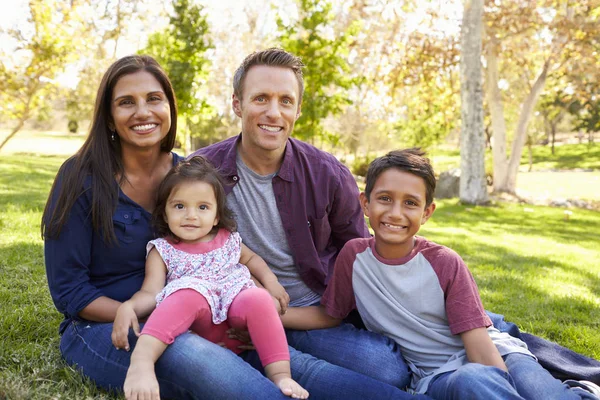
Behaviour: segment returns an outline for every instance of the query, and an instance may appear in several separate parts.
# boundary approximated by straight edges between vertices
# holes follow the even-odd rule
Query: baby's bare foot
[[[292,398],[297,399],[306,399],[309,397],[309,393],[306,390],[290,377],[282,377],[274,376],[273,382],[279,387],[283,394]]]
[[[144,399],[159,400],[160,398],[159,386],[156,377],[154,369],[154,363],[150,362],[132,362],[127,372],[127,373],[124,385],[124,393],[127,400],[134,399]]]

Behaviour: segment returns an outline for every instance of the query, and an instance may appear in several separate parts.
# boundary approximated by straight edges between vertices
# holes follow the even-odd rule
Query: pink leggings
[[[141,334],[148,334],[170,345],[176,337],[190,329],[201,336],[215,343],[223,342],[231,350],[238,354],[243,351],[236,346],[244,343],[237,340],[228,338],[226,331],[231,328],[244,329],[248,330],[263,366],[276,362],[290,359],[285,333],[271,296],[264,288],[250,288],[240,292],[233,301],[228,311],[228,320],[216,325],[212,321],[212,315],[210,306],[203,295],[192,289],[185,289],[179,290],[167,297],[153,312],[148,319]]]

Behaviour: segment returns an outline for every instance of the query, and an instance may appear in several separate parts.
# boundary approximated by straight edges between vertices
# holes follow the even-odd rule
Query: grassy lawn
[[[462,255],[471,269],[480,288],[485,308],[501,314],[524,330],[557,342],[585,355],[600,359],[600,273],[596,265],[600,255],[600,212],[575,210],[568,221],[564,219],[563,209],[509,204],[489,208],[460,206],[455,200],[441,201],[434,216],[420,232],[431,240],[450,246]],[[62,318],[54,308],[48,292],[43,261],[43,246],[39,231],[40,218],[55,173],[66,156],[46,156],[2,153],[0,165],[0,294],[0,327],[4,338],[0,346],[0,399],[53,399],[112,398],[97,390],[61,361],[58,349],[58,326]]]
[[[551,148],[548,146],[536,146],[532,148],[533,171],[558,170],[588,169],[593,170],[600,170],[600,143],[596,143],[591,146],[587,144],[568,144],[556,146],[554,155],[551,154]],[[458,168],[460,164],[460,154],[459,150],[439,147],[429,151],[430,157],[436,171],[443,171],[453,168]],[[527,171],[529,161],[527,148],[524,148],[521,160],[521,168],[525,167]],[[491,171],[492,159],[491,150],[486,151],[486,164]]]

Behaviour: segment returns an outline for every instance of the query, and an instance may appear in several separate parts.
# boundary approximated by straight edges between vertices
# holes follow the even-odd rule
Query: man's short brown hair
[[[261,65],[276,67],[288,68],[293,71],[298,82],[299,94],[298,104],[301,105],[304,89],[303,78],[303,74],[302,70],[304,66],[300,58],[280,48],[271,48],[252,53],[246,57],[242,63],[237,69],[234,75],[233,84],[234,94],[241,102],[243,93],[243,85],[247,74],[251,67]]]

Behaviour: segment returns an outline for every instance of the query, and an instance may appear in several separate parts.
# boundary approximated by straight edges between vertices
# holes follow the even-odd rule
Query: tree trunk
[[[461,137],[461,159],[460,198],[463,203],[472,204],[484,204],[488,202],[485,171],[485,143],[483,109],[482,69],[481,62],[483,0],[465,0],[462,29],[461,30],[461,116],[462,120]]]
[[[22,118],[17,125],[11,132],[2,142],[0,145],[0,151],[1,151],[8,141],[14,137],[23,126],[25,122],[26,118],[24,119]]]
[[[511,154],[508,167],[508,173],[506,176],[506,181],[501,184],[505,188],[504,192],[515,193],[516,189],[516,179],[524,145],[527,137],[527,128],[534,108],[537,102],[539,96],[544,88],[550,63],[549,58],[545,63],[543,68],[535,82],[531,90],[522,105],[515,133],[515,137],[512,144]]]
[[[495,192],[502,191],[501,183],[505,181],[508,168],[508,164],[506,152],[506,127],[501,93],[498,84],[499,79],[498,62],[498,42],[493,32],[490,32],[490,39],[486,48],[487,74],[487,93],[491,119],[492,131],[492,138],[491,142],[492,146],[493,168],[493,189]]]
[[[551,154],[554,155],[555,153],[555,137],[556,135],[557,123],[552,122],[551,125]]]
[[[533,163],[532,148],[532,141],[531,141],[527,144],[528,150],[528,162],[529,166],[528,168],[528,172],[531,172],[532,170]]]

